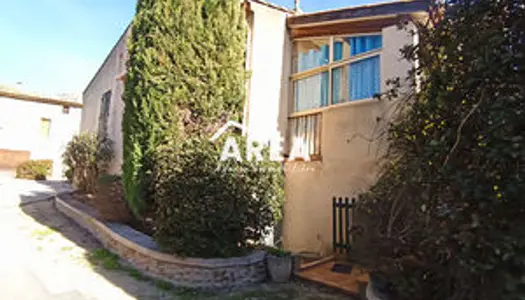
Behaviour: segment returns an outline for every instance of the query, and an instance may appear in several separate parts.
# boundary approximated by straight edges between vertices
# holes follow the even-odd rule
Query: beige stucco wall
[[[90,132],[97,133],[101,99],[104,93],[111,90],[110,111],[108,122],[108,137],[114,141],[114,151],[115,157],[110,166],[109,172],[113,174],[120,174],[122,162],[122,136],[121,125],[124,107],[122,99],[122,95],[124,87],[123,81],[117,78],[125,72],[125,65],[127,54],[126,42],[130,32],[129,27],[112,50],[90,83],[83,92],[83,102],[82,119],[80,128],[81,132]]]
[[[392,102],[369,99],[342,104],[324,109],[322,113],[321,146],[322,160],[313,162],[287,162],[285,166],[286,174],[285,194],[286,198],[284,224],[284,239],[285,247],[296,252],[310,252],[326,255],[332,251],[332,196],[354,196],[364,191],[375,181],[378,168],[378,157],[386,145],[379,137],[385,123],[377,123],[378,116],[387,121]],[[404,77],[411,67],[410,63],[401,60],[399,49],[404,45],[413,41],[413,37],[405,31],[398,30],[396,26],[383,28],[383,50],[380,57],[381,63],[382,91],[386,90],[386,80],[397,76]]]
[[[65,114],[62,106],[32,102],[15,99],[0,97],[0,149],[30,151],[30,159],[50,159],[54,161],[52,178],[61,178],[63,174],[63,169],[61,155],[74,134],[78,132],[81,112],[79,108],[70,108],[69,113]],[[50,123],[49,136],[42,135],[42,118],[49,119]]]

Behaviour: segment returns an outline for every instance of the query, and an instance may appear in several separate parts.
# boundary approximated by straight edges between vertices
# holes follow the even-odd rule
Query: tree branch
[[[456,138],[455,142],[447,156],[443,164],[444,167],[448,162],[451,156],[456,149],[459,144],[461,137],[462,130],[464,126],[468,120],[477,109],[478,109],[482,102],[484,98],[484,90],[483,90],[480,98],[481,98],[471,109],[467,115],[461,122],[457,130]]]

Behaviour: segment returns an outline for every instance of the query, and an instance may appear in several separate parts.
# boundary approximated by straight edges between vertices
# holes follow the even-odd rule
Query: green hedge
[[[51,175],[53,164],[53,160],[31,160],[21,164],[21,165],[17,167],[16,172],[16,178],[24,179],[39,180],[46,180],[47,176]]]
[[[259,244],[263,234],[279,220],[283,196],[282,191],[283,180],[282,169],[278,163],[262,162],[248,162],[220,161],[220,153],[214,144],[202,139],[190,139],[180,145],[163,147],[158,153],[155,174],[155,197],[156,211],[155,217],[156,233],[155,238],[164,249],[175,254],[196,257],[225,257],[241,255],[247,251],[250,245]]]

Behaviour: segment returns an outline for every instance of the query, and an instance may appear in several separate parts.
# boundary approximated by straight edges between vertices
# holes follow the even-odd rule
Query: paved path
[[[70,185],[63,181],[37,181],[17,179],[6,177],[0,177],[0,207],[9,207],[18,206],[21,204],[26,204],[51,197],[59,193],[67,192],[73,190]]]
[[[151,282],[138,281],[122,272],[106,270],[102,268],[92,266],[87,259],[88,253],[102,246],[91,235],[63,216],[54,207],[52,201],[34,201],[48,198],[57,192],[68,191],[70,187],[60,182],[35,182],[19,180],[9,182],[2,182],[0,186],[0,235],[2,242],[0,249],[0,300],[73,300],[148,299],[170,299],[168,292],[158,289]],[[19,206],[22,202],[27,205]]]

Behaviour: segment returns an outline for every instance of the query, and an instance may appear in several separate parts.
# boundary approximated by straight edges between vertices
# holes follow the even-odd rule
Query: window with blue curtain
[[[302,72],[340,61],[349,60],[349,62],[343,66],[334,67],[330,70],[317,72],[309,77],[294,80],[294,113],[322,107],[332,104],[336,104],[351,101],[372,98],[380,92],[381,81],[380,66],[380,54],[369,57],[353,59],[351,58],[382,48],[382,35],[365,35],[351,37],[334,37],[332,47],[327,39],[320,39],[301,41],[297,42],[297,52],[295,72]],[[334,61],[329,62],[331,50]],[[331,104],[329,97],[331,88]]]
[[[352,57],[353,56],[370,51],[382,48],[382,39],[381,35],[369,35],[371,36],[366,36],[350,37],[350,44],[351,49],[350,53]]]
[[[332,103],[335,104],[347,101],[371,98],[380,92],[380,55],[364,59],[351,63],[344,67],[334,68],[332,72]],[[382,48],[382,39],[381,35],[368,35],[345,38],[334,38],[333,55],[334,61],[338,61],[371,51]]]
[[[349,67],[350,69],[349,83],[350,89],[350,100],[355,100],[371,98],[380,92],[380,57],[378,55],[351,63]]]
[[[334,38],[333,54],[333,58],[334,62],[350,58],[353,56],[375,50],[382,48],[382,35],[365,35],[367,36],[347,37],[338,37]]]
[[[301,72],[328,64],[329,62],[329,54],[330,48],[327,41],[323,41],[315,43],[311,42],[311,43],[302,42],[302,48],[298,51],[297,64],[297,72]],[[327,44],[319,45],[317,44],[322,44],[323,42]]]
[[[329,72],[323,72],[303,79],[297,80],[294,84],[294,112],[304,111],[306,110],[323,107],[328,105],[329,89]]]

